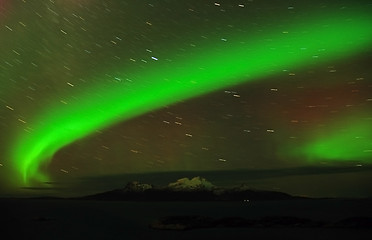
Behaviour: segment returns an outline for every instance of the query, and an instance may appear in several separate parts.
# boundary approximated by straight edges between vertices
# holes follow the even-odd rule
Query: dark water
[[[292,216],[309,218],[314,220],[335,221],[350,217],[361,216],[372,217],[372,200],[309,200],[275,201],[251,202],[247,203],[241,202],[104,202],[94,201],[60,200],[0,199],[1,208],[0,227],[2,233],[11,236],[6,239],[141,239],[225,239],[229,237],[253,237],[253,239],[271,239],[279,237],[285,239],[341,239],[370,239],[372,229],[332,229],[310,228],[259,228],[203,229],[184,231],[166,231],[149,229],[148,225],[155,220],[165,216],[176,215],[200,215],[220,218],[218,217],[238,216],[255,219],[267,216]]]

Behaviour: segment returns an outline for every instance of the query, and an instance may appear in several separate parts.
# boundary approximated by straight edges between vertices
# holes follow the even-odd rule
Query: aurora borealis
[[[359,69],[360,62],[367,61],[372,46],[371,11],[372,5],[363,2],[347,1],[340,3],[298,3],[291,1],[279,3],[246,1],[241,2],[190,1],[181,3],[176,1],[141,2],[131,1],[56,1],[2,1],[0,14],[0,50],[2,61],[0,65],[1,101],[3,108],[0,113],[3,132],[1,168],[9,185],[26,186],[51,181],[56,172],[78,176],[101,174],[127,172],[253,168],[275,168],[279,166],[299,166],[328,162],[349,162],[353,165],[369,164],[372,158],[372,125],[370,69]],[[212,107],[200,102],[207,98],[214,99]],[[237,103],[222,101],[227,95]],[[270,89],[266,95],[259,96],[262,89]],[[226,143],[220,143],[221,139],[231,139]],[[221,109],[235,113],[220,113]],[[253,94],[253,87],[261,90]],[[321,73],[325,67],[327,75]],[[338,72],[335,65],[341,66]]]
[[[362,162],[366,161],[371,162],[371,153],[372,143],[370,139],[372,138],[371,123],[371,119],[366,119],[363,121],[356,122],[350,121],[346,121],[338,126],[336,126],[337,134],[332,131],[325,131],[326,135],[321,137],[314,141],[309,143],[305,146],[299,148],[300,154],[307,156],[309,160],[314,161],[321,159],[322,160],[335,160],[337,161],[344,160],[348,161],[353,160],[358,160]]]

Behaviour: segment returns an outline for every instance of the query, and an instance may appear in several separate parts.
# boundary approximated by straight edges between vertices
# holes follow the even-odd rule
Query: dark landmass
[[[150,224],[149,227],[153,229],[164,230],[175,230],[179,231],[184,230],[189,230],[203,228],[353,228],[357,229],[362,228],[367,228],[372,229],[372,217],[351,217],[334,222],[326,221],[318,221],[306,218],[302,218],[290,216],[269,216],[259,219],[250,219],[239,217],[228,217],[216,219],[214,218],[203,216],[167,216],[169,217],[164,217]]]
[[[244,184],[234,187],[218,187],[200,176],[189,179],[183,178],[163,186],[156,186],[135,181],[128,183],[125,187],[110,191],[84,197],[74,198],[41,197],[35,198],[0,198],[0,204],[3,210],[0,219],[0,230],[6,236],[13,236],[9,239],[26,239],[32,236],[40,240],[47,239],[167,239],[225,239],[233,237],[241,237],[253,239],[299,239],[308,240],[316,239],[320,240],[333,239],[370,239],[372,232],[372,199],[348,199],[314,198],[295,197],[285,193],[279,192],[255,190]]]
[[[283,200],[257,201],[106,201],[96,200],[48,198],[42,199],[30,198],[6,199],[2,198],[0,202],[2,213],[0,217],[0,230],[7,239],[27,239],[31,237],[39,240],[60,239],[168,239],[175,240],[191,239],[195,240],[216,239],[223,240],[231,238],[248,239],[279,239],[326,240],[330,239],[347,240],[370,240],[372,235],[372,199],[308,199],[304,198]]]
[[[349,163],[341,167],[338,162],[337,166],[314,166],[291,168],[269,169],[241,169],[227,170],[205,171],[183,171],[161,172],[139,173],[110,175],[86,177],[75,179],[70,183],[65,179],[55,179],[57,185],[47,187],[55,187],[64,188],[64,190],[51,190],[51,194],[67,197],[76,197],[89,195],[115,189],[123,189],[126,183],[135,180],[145,183],[150,183],[156,186],[166,186],[168,183],[184,177],[192,178],[196,176],[201,176],[207,179],[217,186],[224,187],[239,186],[244,183],[248,185],[253,189],[258,189],[284,192],[296,196],[308,196],[320,198],[326,197],[337,198],[359,198],[372,197],[372,188],[368,188],[367,184],[359,184],[368,180],[372,174],[372,166],[366,165],[359,167]],[[33,191],[34,194],[45,195],[46,191],[41,192]],[[29,195],[33,192],[29,191]]]
[[[180,179],[173,183],[170,183],[166,186],[155,187],[154,185],[141,183],[134,181],[127,184],[124,188],[82,197],[82,199],[120,201],[236,201],[281,200],[297,199],[301,197],[295,197],[285,193],[272,191],[263,191],[250,189],[248,186],[243,184],[237,187],[225,188],[217,187],[203,178],[199,177],[195,177],[191,179],[185,178]]]

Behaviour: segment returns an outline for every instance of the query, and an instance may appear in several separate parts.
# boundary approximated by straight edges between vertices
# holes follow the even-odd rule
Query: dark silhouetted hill
[[[297,198],[285,193],[272,191],[265,191],[253,190],[245,185],[229,188],[221,188],[217,187],[205,179],[200,177],[195,177],[191,179],[185,178],[178,179],[176,182],[170,183],[166,186],[156,187],[150,184],[140,183],[136,181],[130,182],[123,188],[87,196],[82,199],[105,200],[130,201],[240,201],[273,200],[278,200],[299,199]]]

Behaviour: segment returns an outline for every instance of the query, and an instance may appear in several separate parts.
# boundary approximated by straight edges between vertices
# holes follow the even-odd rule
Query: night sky
[[[314,196],[372,197],[369,185],[372,180],[372,28],[372,4],[367,1],[289,1],[256,0],[226,1],[192,0],[188,1],[88,0],[0,0],[0,195],[15,194],[40,194],[71,195],[85,188],[92,192],[124,184],[133,177],[146,179],[151,183],[161,182],[162,176],[176,176],[189,172],[206,175],[223,185],[247,182],[254,187]]]

